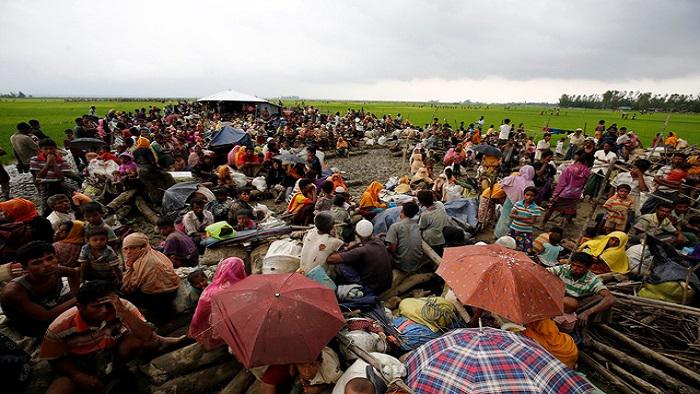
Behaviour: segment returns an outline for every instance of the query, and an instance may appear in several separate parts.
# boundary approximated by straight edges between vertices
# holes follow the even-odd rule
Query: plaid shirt
[[[565,284],[566,295],[576,298],[586,297],[592,295],[598,294],[607,288],[603,283],[598,276],[589,271],[578,279],[574,278],[570,265],[561,265],[548,268],[546,269],[560,278]]]

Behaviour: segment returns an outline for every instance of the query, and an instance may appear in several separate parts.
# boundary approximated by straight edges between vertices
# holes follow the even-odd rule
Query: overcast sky
[[[0,0],[0,92],[21,91],[36,95],[165,96],[198,97],[229,88],[264,97],[294,95],[309,98],[461,101],[467,99],[492,102],[523,101],[556,101],[562,93],[601,93],[607,89],[635,90],[665,93],[700,93],[700,1],[661,0],[653,1],[342,1],[223,1],[201,0],[134,1]]]

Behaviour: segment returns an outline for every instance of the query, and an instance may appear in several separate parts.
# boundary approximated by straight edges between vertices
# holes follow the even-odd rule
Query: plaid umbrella
[[[417,393],[437,393],[441,394],[456,393],[588,393],[594,391],[594,387],[586,380],[567,367],[534,341],[523,335],[491,328],[481,329],[459,329],[431,341],[418,348],[406,361],[408,371],[407,384]]]

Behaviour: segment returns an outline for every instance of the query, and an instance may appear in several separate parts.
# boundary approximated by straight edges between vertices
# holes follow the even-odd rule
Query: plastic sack
[[[386,136],[382,136],[378,138],[377,143],[379,145],[385,145],[387,141],[388,140]]]
[[[263,192],[267,189],[267,186],[266,181],[264,176],[258,176],[251,181],[251,183],[258,191]]]
[[[301,241],[289,238],[272,242],[262,262],[262,274],[283,273],[292,273],[299,270],[302,246]]]
[[[398,185],[398,181],[399,181],[397,176],[391,176],[384,186],[384,189],[388,190],[392,190]]]
[[[682,281],[671,281],[658,284],[645,283],[639,293],[639,296],[646,298],[679,304],[681,304],[683,299],[683,288],[685,283]],[[693,304],[696,292],[690,285],[686,297],[685,304],[688,305]]]
[[[91,176],[101,176],[106,177],[112,179],[114,172],[118,171],[119,165],[112,160],[104,160],[96,159],[91,161],[90,161],[87,168],[88,172]]]
[[[245,187],[247,183],[247,178],[245,174],[235,171],[231,171],[231,174],[235,183],[236,187],[241,188]]]
[[[317,266],[312,269],[304,276],[315,281],[329,288],[334,291],[338,288],[336,285],[331,279],[326,272],[322,266]]]

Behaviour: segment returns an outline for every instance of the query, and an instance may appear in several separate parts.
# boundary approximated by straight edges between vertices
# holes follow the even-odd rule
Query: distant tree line
[[[602,94],[576,95],[562,94],[559,100],[559,107],[566,107],[599,109],[618,109],[626,107],[632,110],[641,111],[700,112],[700,94],[696,95],[688,94],[654,94],[650,92],[628,91],[609,90]]]
[[[14,92],[4,93],[0,94],[0,98],[30,98],[33,96],[31,95],[27,95],[21,91],[20,91],[16,93]]]

